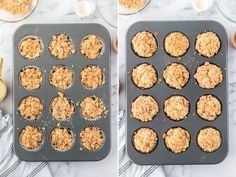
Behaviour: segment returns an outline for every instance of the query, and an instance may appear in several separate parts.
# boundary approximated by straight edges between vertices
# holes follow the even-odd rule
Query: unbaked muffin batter
[[[41,55],[43,49],[41,43],[39,39],[35,37],[28,37],[21,41],[20,46],[19,44],[19,49],[21,56],[26,57],[24,58],[32,60],[35,59],[40,56],[40,53]]]

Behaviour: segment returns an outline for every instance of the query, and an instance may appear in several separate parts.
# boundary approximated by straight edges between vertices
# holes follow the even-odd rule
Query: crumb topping
[[[143,31],[138,33],[133,37],[132,41],[132,45],[133,49],[138,56],[143,57],[152,57],[157,50],[158,48],[156,40],[153,34],[149,32]]]
[[[101,53],[103,46],[102,40],[98,37],[95,35],[90,35],[84,39],[81,43],[80,47],[81,51],[81,53],[87,57],[89,59],[93,60],[98,58],[98,57]]]
[[[131,109],[131,111],[133,115],[133,117],[144,122],[149,121],[151,121],[155,116],[158,112],[159,111],[159,107],[156,101],[153,97],[149,96],[146,96],[142,95],[137,98],[136,98],[132,104]]]
[[[201,149],[206,152],[212,152],[216,150],[220,147],[222,142],[221,137],[221,135],[219,131],[214,128],[205,128],[201,130],[200,131],[197,138],[197,142]]]
[[[204,95],[203,97],[202,95],[197,103],[197,114],[202,118],[206,120],[211,121],[215,120],[217,116],[221,114],[221,104],[219,100],[215,97],[211,95]]]
[[[69,37],[64,34],[59,34],[61,35],[55,35],[53,36],[51,41],[49,45],[49,49],[52,55],[57,58],[60,59],[66,59],[70,56],[75,53],[75,49],[73,43],[71,42]]]
[[[6,10],[8,12],[13,15],[27,15],[25,14],[29,13],[32,2],[32,0],[1,0],[0,3],[0,9]]]
[[[171,65],[167,66],[163,73],[163,76],[165,81],[169,86],[174,88],[177,89],[181,89],[186,85],[188,81],[190,76],[189,72],[185,66],[181,64],[173,63]]]
[[[73,115],[74,111],[74,107],[73,105],[68,98],[65,97],[64,94],[59,92],[57,97],[53,99],[52,103],[51,104],[51,112],[53,117],[57,120],[64,120],[69,118]]]
[[[223,76],[221,68],[213,64],[208,63],[210,62],[205,62],[204,65],[198,67],[197,70],[196,74],[194,76],[198,83],[200,87],[208,89],[210,89],[214,88],[223,81]]]
[[[42,46],[40,40],[36,38],[30,37],[32,38],[27,38],[23,40],[20,44],[19,48],[20,52],[21,55],[26,58],[31,60],[35,59],[40,56],[40,53],[41,55],[43,48],[42,50]]]
[[[172,32],[165,38],[164,47],[165,47],[165,51],[169,54],[174,57],[180,57],[184,55],[187,51],[189,47],[189,41],[187,37],[183,33],[179,32]]]
[[[174,153],[181,153],[185,151],[189,147],[190,141],[190,134],[185,130],[182,128],[178,127],[176,128],[172,128],[167,131],[168,132],[164,134],[163,137],[165,141],[166,146]]]
[[[158,80],[157,75],[157,73],[155,69],[152,65],[143,63],[132,70],[132,79],[135,85],[140,88],[143,89],[147,89],[152,87],[156,84]]]
[[[35,120],[40,116],[42,115],[43,108],[43,104],[41,102],[39,98],[31,96],[27,96],[29,97],[24,98],[21,102],[18,108],[18,110],[20,114],[23,118],[31,120]]]
[[[144,153],[148,153],[152,152],[157,145],[158,139],[157,135],[155,131],[149,128],[140,128],[134,133],[133,138],[133,143],[136,150],[141,152]]]
[[[145,0],[119,0],[119,4],[129,9],[138,9],[144,6],[145,2]]]
[[[88,127],[81,131],[80,136],[81,142],[84,148],[90,151],[95,151],[101,149],[105,141],[105,138],[100,128],[92,126],[93,127]]]
[[[220,40],[216,34],[212,32],[206,32],[199,34],[197,37],[196,43],[195,47],[196,49],[199,53],[199,55],[202,55],[208,57],[212,57],[218,53],[220,48],[221,44]]]

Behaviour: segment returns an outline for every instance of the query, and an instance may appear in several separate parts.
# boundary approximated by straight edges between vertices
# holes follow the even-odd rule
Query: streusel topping
[[[145,1],[146,0],[119,0],[119,4],[129,9],[138,9],[142,7],[143,5],[144,7]]]
[[[15,15],[25,15],[30,11],[31,3],[32,5],[32,0],[1,0],[0,3],[0,9],[2,9],[8,11],[10,14]]]
[[[31,60],[35,59],[40,56],[40,53],[41,55],[43,48],[42,50],[42,46],[40,40],[36,38],[30,37],[32,38],[27,38],[22,41],[21,42],[19,48],[20,54],[24,57]]]

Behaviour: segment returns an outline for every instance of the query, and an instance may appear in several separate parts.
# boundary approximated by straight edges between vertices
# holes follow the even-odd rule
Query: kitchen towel
[[[52,177],[52,175],[47,164],[47,162],[25,162],[18,159],[13,150],[13,120],[11,115],[7,114],[8,115],[3,115],[1,109],[0,111],[0,177],[35,177],[33,176],[42,177]]]
[[[126,148],[125,144],[126,138],[125,123],[126,119],[125,116],[124,111],[121,111],[119,114],[119,176],[122,177],[165,177],[162,167],[161,167],[157,165],[146,165],[148,166],[137,165],[130,160],[126,153]]]

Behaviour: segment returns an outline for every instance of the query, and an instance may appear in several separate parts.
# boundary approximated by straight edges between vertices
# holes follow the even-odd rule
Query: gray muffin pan
[[[13,95],[14,109],[13,113],[14,117],[14,151],[19,158],[25,161],[96,161],[104,159],[109,154],[110,148],[110,134],[111,130],[110,121],[110,111],[111,107],[110,102],[110,52],[111,46],[109,33],[106,28],[98,24],[28,24],[20,27],[15,31],[13,47],[14,57],[14,74]],[[62,92],[66,97],[71,99],[75,104],[80,101],[85,97],[93,95],[97,96],[103,100],[106,106],[108,113],[98,120],[94,121],[85,120],[81,114],[78,105],[75,106],[75,112],[69,120],[63,121],[58,121],[53,118],[49,110],[50,104],[53,98],[57,96],[58,90],[49,83],[49,78],[50,70],[57,65],[65,65],[72,69],[74,73],[74,84],[68,89]],[[56,60],[50,53],[48,47],[50,41],[53,35],[63,34],[62,33],[66,34],[73,41],[76,51],[72,56],[65,60]],[[95,152],[85,150],[81,145],[79,135],[82,130],[89,126],[96,126],[102,129],[105,136],[105,143],[102,149]],[[29,65],[38,66],[44,74],[44,82],[38,90],[29,91],[20,86],[18,79],[18,75],[22,68]],[[19,143],[19,135],[22,129],[28,125],[32,125],[37,127],[42,131],[44,140],[43,146],[38,151],[28,151],[23,149]],[[31,95],[40,98],[43,102],[44,108],[42,116],[38,120],[32,121],[26,120],[22,118],[18,111],[18,107],[21,100],[25,97]],[[65,152],[58,152],[51,146],[50,137],[51,131],[59,125],[70,128],[74,135],[74,146],[69,150]],[[104,70],[105,84],[94,90],[87,90],[80,82],[79,74],[84,67],[89,65],[97,65]],[[105,49],[103,54],[96,60],[89,60],[80,54],[80,41],[89,34],[94,34],[100,37],[104,41]],[[18,51],[19,42],[27,35],[31,35],[41,38],[44,48],[42,55],[37,60],[28,60],[23,58]]]
[[[147,22],[138,22],[132,25],[127,32],[126,46],[127,78],[126,83],[127,107],[127,153],[131,160],[137,164],[144,165],[159,165],[164,164],[169,165],[192,164],[215,164],[221,162],[226,158],[228,151],[228,97],[227,92],[228,88],[227,65],[227,35],[223,26],[217,22],[213,21],[151,21]],[[142,122],[132,117],[131,108],[131,103],[140,95],[151,95],[156,99],[159,105],[159,112],[152,121],[146,122]],[[223,73],[223,82],[213,89],[204,89],[199,86],[194,78],[194,75],[198,66],[202,65],[202,64],[207,61],[215,64],[221,68]],[[158,78],[161,78],[161,82],[157,83],[154,87],[144,90],[137,88],[133,83],[131,77],[131,72],[134,67],[142,63],[148,63],[153,65],[157,70],[158,74]],[[190,145],[186,151],[176,155],[166,148],[163,137],[162,137],[165,132],[172,127],[181,127],[187,130],[191,136]],[[158,51],[150,58],[142,58],[137,56],[132,50],[131,41],[135,34],[141,31],[148,31],[155,35],[158,43]],[[163,71],[169,64],[175,62],[183,64],[188,68],[190,74],[190,79],[188,83],[183,89],[179,90],[171,88],[164,82],[162,77]],[[190,47],[187,53],[179,60],[170,56],[164,51],[163,46],[164,40],[166,35],[174,31],[178,31],[184,33],[188,38],[190,42]],[[222,106],[222,114],[215,120],[210,122],[202,119],[196,114],[196,103],[201,96],[206,94],[212,94],[220,99]],[[164,101],[169,97],[176,94],[184,96],[190,101],[190,111],[187,118],[181,121],[174,121],[168,118],[164,112]],[[133,146],[132,141],[133,134],[139,127],[150,127],[158,134],[158,146],[150,153],[146,154],[138,152]],[[199,55],[195,48],[195,43],[197,35],[206,31],[212,31],[216,33],[221,41],[221,47],[218,54],[211,58],[207,58]],[[201,129],[210,126],[217,128],[222,133],[222,145],[217,151],[210,153],[203,152],[198,146],[196,142],[198,133]]]

